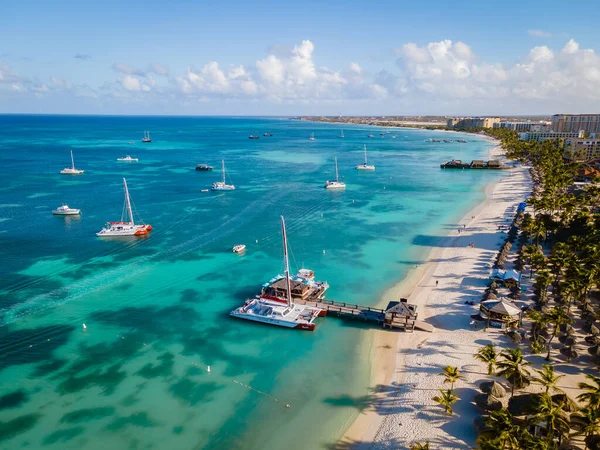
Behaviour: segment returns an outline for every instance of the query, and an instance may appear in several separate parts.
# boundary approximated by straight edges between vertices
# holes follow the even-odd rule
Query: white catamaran
[[[71,149],[70,153],[71,153],[72,166],[69,168],[65,168],[59,172],[61,173],[59,174],[65,174],[74,175],[83,174],[85,170],[80,170],[75,168],[74,161],[73,153]]]
[[[125,178],[123,178],[124,189],[125,193],[125,202],[120,222],[108,222],[105,227],[100,232],[96,233],[97,236],[102,237],[129,236],[138,236],[147,235],[152,229],[151,225],[142,223],[138,224],[135,223],[127,184]],[[123,219],[129,219],[126,221]]]
[[[226,184],[226,180],[225,167],[224,160],[222,160],[222,181],[219,181],[212,184],[212,190],[215,191],[226,191],[235,190],[235,186],[233,185],[228,185]]]
[[[311,134],[309,140],[315,140],[314,132],[312,133]]]
[[[368,170],[373,171],[375,170],[375,166],[373,165],[369,165],[367,159],[367,154],[366,145],[364,145],[364,163],[360,164],[355,167],[358,170]]]
[[[339,136],[337,137],[342,138],[346,137],[344,135],[344,133],[342,129]]]
[[[335,173],[336,175],[335,180],[327,180],[324,187],[327,189],[345,189],[347,185],[343,182],[339,181],[339,177],[337,159],[335,156],[335,169],[336,169]]]
[[[281,219],[283,240],[287,301],[284,303],[273,300],[262,298],[256,298],[247,300],[244,305],[230,312],[232,317],[273,325],[289,328],[312,331],[316,328],[314,321],[321,314],[323,310],[312,306],[295,304],[292,302],[286,232],[284,219],[282,215]]]

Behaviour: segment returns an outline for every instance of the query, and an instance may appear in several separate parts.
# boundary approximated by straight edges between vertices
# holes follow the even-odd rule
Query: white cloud
[[[142,89],[141,86],[139,79],[130,75],[126,75],[122,78],[121,83],[124,88],[129,91],[139,91]]]
[[[533,37],[538,37],[547,38],[552,37],[552,33],[537,29],[530,29],[529,31],[528,29],[528,34]]]
[[[165,76],[165,77],[169,75],[169,72],[168,67],[162,64],[158,63],[151,63],[148,68],[148,72],[154,73],[158,75]]]

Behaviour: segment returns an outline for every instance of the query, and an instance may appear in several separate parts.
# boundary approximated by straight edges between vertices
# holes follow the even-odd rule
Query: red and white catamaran
[[[287,285],[287,298],[285,303],[278,301],[261,297],[247,300],[244,305],[230,312],[232,317],[273,325],[289,328],[312,331],[315,329],[314,320],[321,314],[322,309],[306,305],[295,304],[292,302],[288,255],[287,250],[287,242],[284,218],[281,218],[283,241],[285,272],[285,278]]]
[[[121,221],[115,222],[108,222],[105,227],[100,232],[96,233],[97,236],[102,237],[129,236],[138,236],[147,235],[152,229],[152,225],[142,223],[135,224],[128,187],[125,178],[123,178],[125,197],[125,202],[121,219]],[[128,221],[123,220],[128,218]]]

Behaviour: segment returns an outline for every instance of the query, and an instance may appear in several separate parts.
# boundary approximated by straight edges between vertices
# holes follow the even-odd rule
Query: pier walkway
[[[326,315],[336,315],[340,317],[362,319],[365,321],[375,322],[382,325],[383,328],[398,329],[411,332],[416,329],[429,332],[433,332],[435,327],[422,321],[417,321],[416,305],[408,304],[405,298],[398,302],[390,302],[387,309],[383,309],[369,306],[363,306],[351,303],[323,299],[313,300],[303,300],[295,298],[295,303],[313,306],[321,309],[326,312]]]

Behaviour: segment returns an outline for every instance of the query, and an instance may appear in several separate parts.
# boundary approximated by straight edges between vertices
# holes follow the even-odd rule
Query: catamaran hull
[[[66,212],[60,211],[53,211],[53,215],[61,216],[76,215],[80,215],[80,211],[78,210],[74,211],[70,211]]]
[[[95,234],[100,237],[110,237],[133,236],[143,236],[148,234],[152,229],[152,225],[144,225],[142,226],[137,226],[122,228],[123,229],[106,228]]]
[[[375,166],[363,165],[357,165],[356,168],[356,170],[360,170],[373,171],[375,170]]]
[[[75,170],[69,169],[65,169],[60,171],[60,174],[73,175],[79,175],[84,173],[84,171],[82,170]]]
[[[302,330],[307,331],[314,331],[316,325],[313,323],[303,323],[299,324],[295,322],[285,321],[262,317],[248,314],[238,313],[235,311],[230,312],[230,316],[241,319],[248,320],[255,322],[278,326],[286,328]]]

